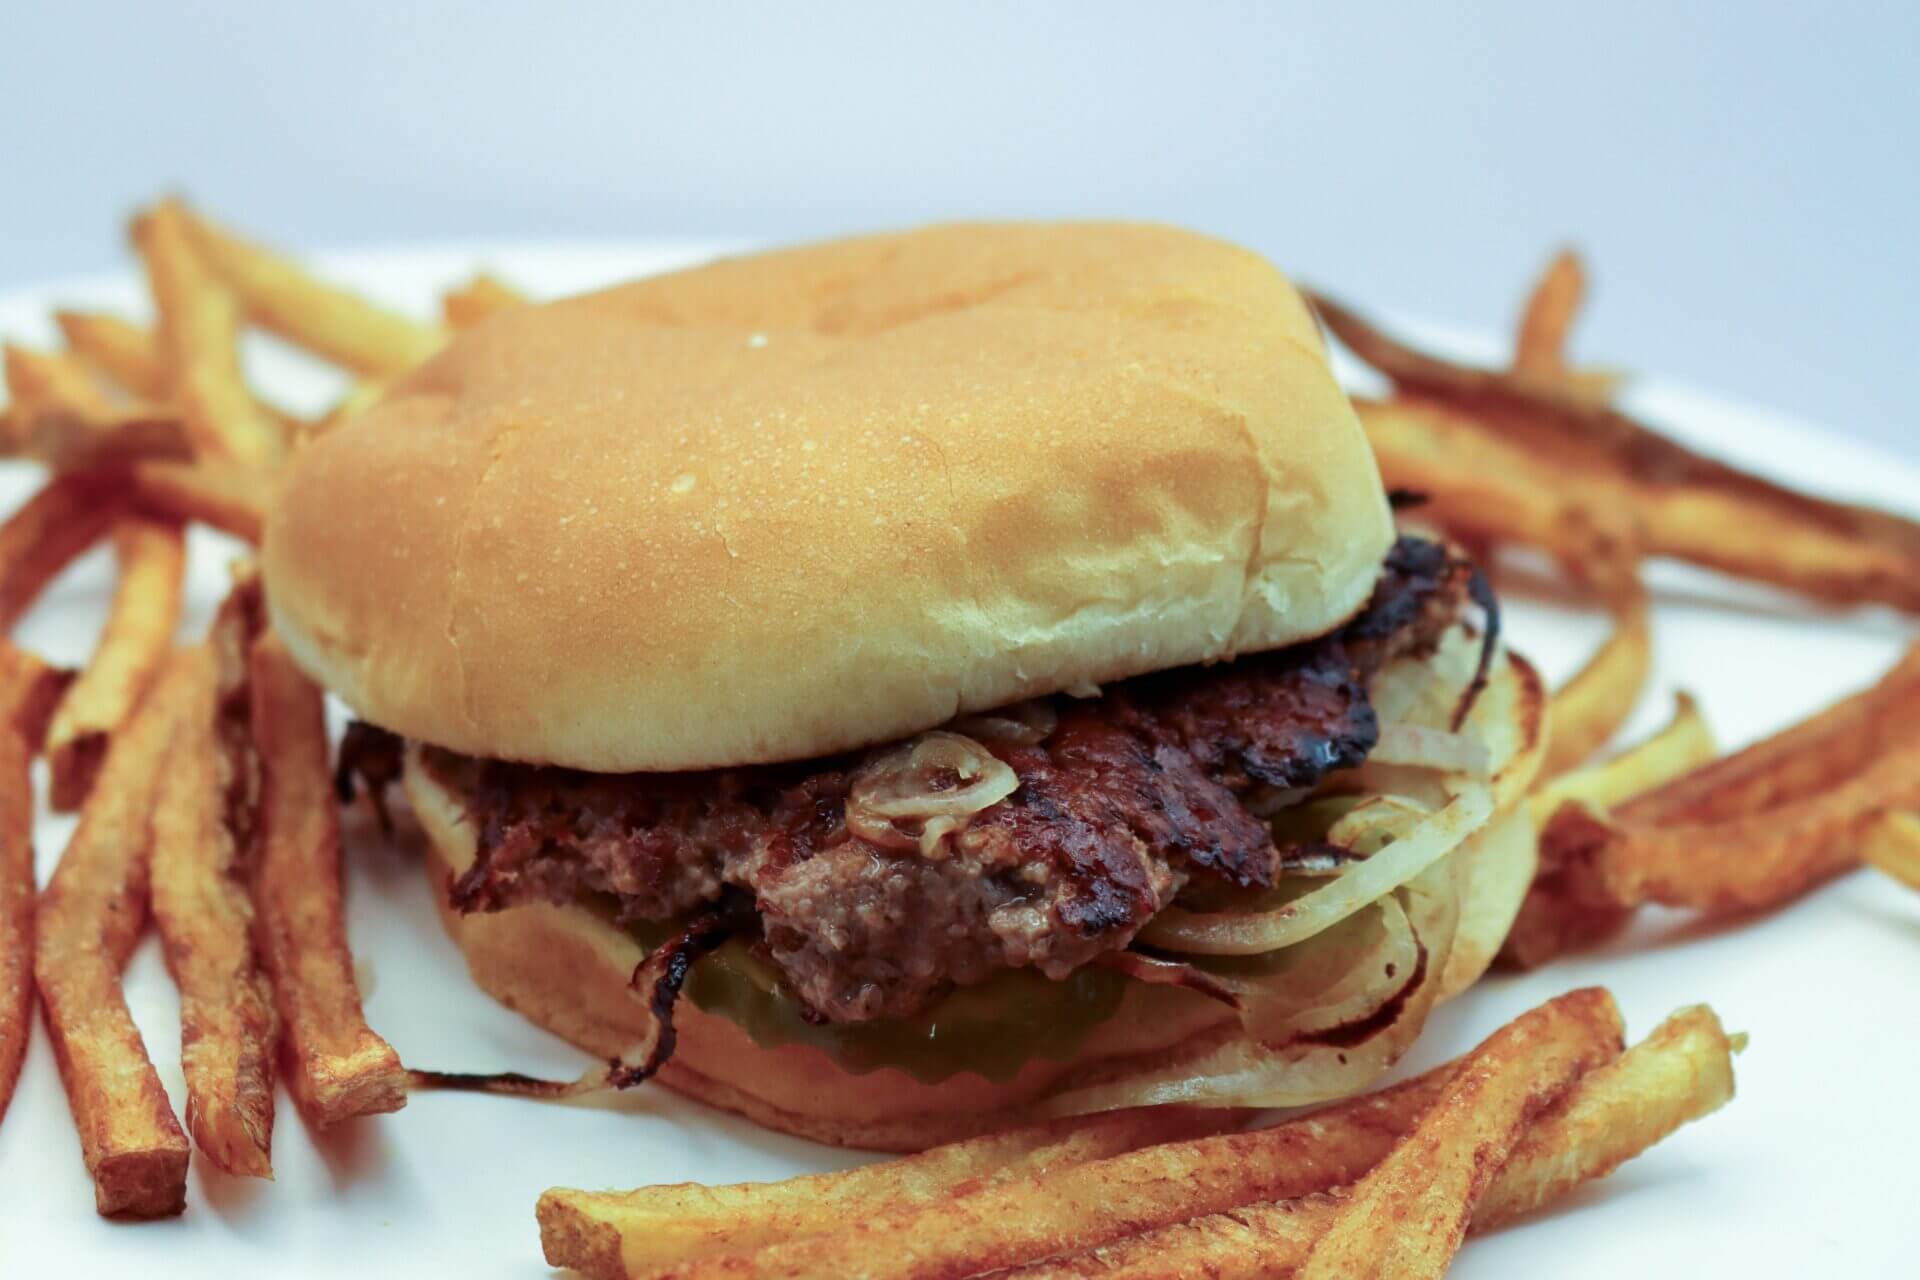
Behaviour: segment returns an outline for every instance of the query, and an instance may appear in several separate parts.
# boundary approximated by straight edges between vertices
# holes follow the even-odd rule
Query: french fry
[[[55,320],[72,352],[139,398],[156,403],[164,401],[171,389],[167,369],[156,337],[150,329],[109,313],[64,310],[55,312]]]
[[[146,926],[149,882],[149,819],[171,736],[191,692],[189,668],[171,661],[124,731],[113,738],[95,788],[40,902],[33,968],[44,1016],[101,1214],[157,1218],[183,1210],[189,1147],[125,1004],[118,974]]]
[[[1839,604],[1878,602],[1920,612],[1920,523],[1876,509],[1812,497],[1688,450],[1617,409],[1558,383],[1543,384],[1505,370],[1476,369],[1436,358],[1402,344],[1330,298],[1314,296],[1320,315],[1344,344],[1422,404],[1417,420],[1404,412],[1362,408],[1361,415],[1389,486],[1429,489],[1464,518],[1477,488],[1510,503],[1524,487],[1539,486],[1539,492],[1521,503],[1536,524],[1542,509],[1581,509],[1597,519],[1612,513],[1628,515],[1643,535],[1646,554],[1672,556]],[[1441,439],[1419,438],[1438,415],[1446,430]],[[1458,489],[1432,482],[1441,474],[1462,481]],[[1502,468],[1492,478],[1482,472],[1491,462]]]
[[[330,359],[348,369],[369,377],[389,377],[410,369],[434,353],[445,339],[437,329],[418,323],[345,290],[319,281],[293,260],[246,240],[181,206],[181,218],[195,245],[215,273],[236,293],[249,318],[290,341]]]
[[[201,1151],[226,1173],[269,1178],[273,1116],[273,1060],[278,1026],[271,994],[260,971],[251,934],[254,913],[245,887],[246,851],[236,840],[225,813],[234,783],[224,768],[216,729],[219,690],[213,652],[201,645],[182,656],[190,671],[191,697],[175,730],[152,818],[152,908],[181,1001],[182,1061],[187,1087],[186,1126]]]
[[[1578,254],[1569,249],[1556,254],[1528,297],[1517,332],[1512,371],[1527,381],[1556,386],[1572,397],[1593,404],[1604,404],[1613,398],[1624,378],[1617,370],[1573,368],[1565,355],[1571,329],[1587,293],[1585,267]]]
[[[113,415],[116,408],[79,359],[63,353],[44,353],[10,343],[3,347],[5,377],[14,410],[28,422],[44,413],[57,412],[87,419],[105,420]]]
[[[113,535],[120,575],[109,616],[89,663],[69,688],[53,715],[46,734],[46,751],[50,767],[50,804],[55,811],[72,811],[84,800],[105,753],[109,736],[125,722],[166,660],[180,612],[185,556],[180,526],[139,516],[124,516],[114,527]]]
[[[184,211],[175,202],[163,202],[135,218],[131,234],[142,259],[159,316],[159,346],[167,367],[170,398],[179,402],[187,432],[197,454],[263,469],[283,457],[286,443],[279,423],[258,404],[244,381],[238,348],[240,309],[237,299],[206,267],[190,239]]]
[[[548,1261],[595,1275],[624,1276],[626,1270],[745,1250],[833,1231],[854,1214],[882,1216],[936,1203],[966,1187],[982,1187],[1053,1172],[1145,1148],[1236,1129],[1253,1113],[1242,1109],[1163,1107],[1125,1110],[1064,1119],[933,1148],[918,1155],[833,1173],[806,1175],[772,1183],[709,1187],[698,1184],[666,1185],[625,1192],[589,1192],[556,1187],[543,1195],[536,1210]]]
[[[109,398],[84,361],[70,353],[48,354],[10,345],[5,348],[6,376],[14,402],[6,439],[6,453],[38,459],[59,470],[114,464],[141,457],[183,458],[190,455],[180,418],[140,399],[119,403]]]
[[[1231,1206],[1304,1194],[1357,1177],[1384,1156],[1394,1140],[1444,1089],[1451,1069],[1441,1069],[1386,1091],[1335,1106],[1274,1128],[1169,1144],[974,1188],[969,1192],[886,1215],[845,1216],[828,1232],[748,1252],[717,1254],[703,1247],[693,1259],[663,1259],[654,1241],[622,1236],[623,1255],[610,1266],[604,1250],[590,1260],[606,1275],[666,1275],[686,1278],[840,1276],[845,1258],[858,1257],[867,1278],[967,1276],[1101,1244],[1140,1231]],[[564,1265],[583,1265],[567,1256]]]
[[[33,796],[29,772],[30,752],[17,733],[0,726],[0,1121],[5,1119],[30,1036],[34,997],[33,966],[35,902],[34,853],[32,844]]]
[[[1537,828],[1544,828],[1563,805],[1579,804],[1603,813],[1709,762],[1718,752],[1711,732],[1692,697],[1680,693],[1670,722],[1652,737],[1607,762],[1556,777],[1527,798]],[[1569,869],[1557,858],[1560,851],[1550,847],[1500,950],[1499,961],[1508,968],[1533,969],[1572,949],[1592,943],[1617,931],[1631,915],[1631,908],[1614,901],[1593,885],[1583,869]]]
[[[1621,1057],[1582,1076],[1565,1097],[1532,1122],[1475,1207],[1471,1231],[1494,1229],[1610,1172],[1683,1126],[1715,1111],[1733,1097],[1732,1054],[1736,1048],[1709,1008],[1697,1006],[1679,1011]],[[1112,1280],[1173,1280],[1177,1277],[1206,1276],[1214,1280],[1253,1280],[1294,1274],[1346,1202],[1323,1195],[1269,1204],[1254,1204],[1188,1221],[1064,1259],[1009,1272],[1009,1280],[1071,1280],[1082,1276]]]
[[[1628,568],[1622,578],[1604,590],[1614,617],[1613,631],[1587,663],[1565,684],[1552,694],[1550,719],[1552,734],[1540,777],[1551,779],[1585,762],[1615,737],[1635,708],[1651,670],[1652,654],[1650,603],[1634,569]]]
[[[1864,845],[1864,858],[1872,866],[1913,888],[1920,889],[1920,814],[1910,810],[1897,810],[1883,814],[1870,826]]]
[[[442,298],[443,317],[448,327],[454,330],[468,328],[496,312],[527,304],[529,300],[523,293],[488,273],[480,272],[463,285],[447,292]]]
[[[129,487],[125,475],[113,472],[81,472],[56,476],[0,526],[0,633],[11,629],[51,581],[74,559],[100,539],[126,509]]]
[[[1879,683],[1802,723],[1620,805],[1604,817],[1578,806],[1562,806],[1542,834],[1542,863],[1563,865],[1593,899],[1629,906],[1650,902],[1709,911],[1757,910],[1789,900],[1860,862],[1864,836],[1886,809],[1920,806],[1920,646],[1914,647]]]
[[[1649,738],[1605,762],[1558,776],[1533,790],[1527,801],[1537,825],[1546,823],[1563,804],[1576,801],[1603,812],[1664,785],[1714,759],[1719,751],[1711,730],[1695,699],[1685,691],[1675,694],[1674,710],[1667,724]]]
[[[30,756],[40,751],[51,717],[78,673],[68,669],[54,666],[32,653],[0,638],[0,715],[6,719],[0,731],[9,728],[18,735]]]
[[[256,472],[232,462],[205,460],[194,462],[143,461],[135,464],[128,474],[133,504],[151,515],[186,522],[199,522],[257,545],[261,538],[265,516],[266,480]]]
[[[1150,1134],[1154,1123],[1200,1126],[1205,1109],[1150,1109],[1058,1121],[932,1150],[907,1160],[781,1183],[715,1188],[682,1185],[611,1194],[554,1189],[542,1196],[537,1212],[548,1262],[601,1278],[677,1275],[682,1265],[739,1256],[771,1244],[826,1238],[845,1228],[855,1206],[867,1223],[919,1224],[921,1212],[937,1214],[944,1228],[963,1220],[983,1237],[992,1234],[994,1215],[1016,1208],[1021,1239],[997,1243],[994,1256],[1042,1257],[1063,1247],[1079,1247],[1192,1214],[1189,1179],[1207,1188],[1201,1194],[1240,1204],[1310,1184],[1312,1189],[1357,1177],[1384,1156],[1394,1140],[1433,1101],[1455,1064],[1448,1064],[1398,1086],[1334,1105],[1302,1119],[1253,1133],[1167,1140],[1163,1146]],[[1081,1211],[1102,1201],[1108,1177],[1126,1203],[1111,1202],[1083,1221]],[[1090,1142],[1065,1126],[1094,1125]],[[1010,1156],[1001,1172],[992,1163],[1003,1145]]]
[[[295,666],[279,639],[268,631],[253,646],[250,673],[254,736],[263,762],[260,847],[253,888],[261,950],[283,1024],[283,1069],[291,1092],[312,1124],[323,1128],[356,1116],[401,1109],[406,1101],[407,1074],[395,1052],[365,1021],[347,942],[342,897],[339,819],[335,806],[321,692]]]
[[[1567,372],[1566,350],[1571,329],[1586,294],[1585,266],[1576,252],[1565,248],[1555,255],[1526,301],[1518,328],[1512,365],[1513,371],[1547,379],[1560,378]]]
[[[1619,1014],[1607,992],[1590,988],[1565,995],[1520,1017],[1485,1040],[1450,1079],[1445,1090],[1405,1139],[1355,1186],[1300,1269],[1301,1280],[1351,1280],[1358,1277],[1429,1278],[1443,1275],[1463,1239],[1477,1202],[1534,1117],[1569,1089],[1580,1076],[1621,1053]]]

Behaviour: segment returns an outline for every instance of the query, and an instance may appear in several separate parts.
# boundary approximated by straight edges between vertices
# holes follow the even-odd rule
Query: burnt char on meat
[[[953,986],[980,982],[999,969],[1032,966],[1056,979],[1128,941],[1194,877],[1215,877],[1245,888],[1271,884],[1278,859],[1268,830],[1242,803],[1254,793],[1310,787],[1328,772],[1363,762],[1379,732],[1365,689],[1372,674],[1390,658],[1427,646],[1461,610],[1471,569],[1436,543],[1404,537],[1392,550],[1369,606],[1338,631],[1317,641],[1209,667],[1185,668],[1111,685],[1097,699],[1054,698],[1055,725],[1038,743],[985,742],[1018,778],[1018,789],[942,840],[939,856],[881,847],[850,832],[843,818],[854,775],[871,754],[795,764],[676,774],[604,775],[426,753],[429,768],[461,774],[470,794],[479,858],[452,888],[453,906],[464,912],[496,910],[531,901],[570,903],[585,893],[611,896],[623,922],[672,919],[716,900],[730,887],[749,893],[760,916],[764,951],[796,999],[821,1019],[845,1022],[912,1015]]]

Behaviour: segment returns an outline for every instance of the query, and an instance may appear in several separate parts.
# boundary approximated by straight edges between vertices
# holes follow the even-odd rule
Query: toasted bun
[[[1157,225],[953,225],[741,258],[493,318],[403,381],[383,404],[319,439],[293,461],[268,521],[263,557],[273,622],[300,663],[369,720],[409,737],[472,754],[610,771],[689,769],[807,757],[904,736],[973,709],[1306,639],[1332,629],[1365,602],[1393,533],[1377,470],[1299,294],[1260,256],[1218,241]]]
[[[1141,1017],[1131,1001],[1093,1031],[1071,1061],[1035,1060],[1009,1081],[995,1083],[967,1073],[930,1085],[892,1068],[852,1075],[812,1045],[761,1048],[733,1022],[681,1000],[676,1013],[679,1046],[657,1080],[675,1091],[772,1128],[825,1143],[886,1151],[914,1151],[1036,1117],[1041,1098],[1091,1080],[1109,1081],[1151,1072],[1235,1033],[1220,1006],[1197,998],[1172,1010],[1158,1002],[1153,1017]],[[583,908],[530,904],[491,914],[457,915],[447,904],[447,886],[475,859],[475,840],[462,801],[409,755],[404,787],[428,843],[427,865],[445,926],[464,953],[477,985],[540,1026],[605,1059],[623,1053],[643,1035],[644,1013],[627,985],[644,953],[628,934]],[[1451,856],[1463,859],[1461,926],[1442,984],[1443,995],[1455,994],[1479,977],[1503,939],[1534,869],[1534,843],[1522,797],[1545,749],[1544,698],[1538,676],[1522,659],[1503,660],[1473,716],[1504,765],[1500,777],[1501,811],[1482,833]]]

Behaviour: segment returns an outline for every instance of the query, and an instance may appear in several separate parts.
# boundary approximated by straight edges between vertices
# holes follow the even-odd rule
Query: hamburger
[[[1541,686],[1526,662],[1502,649],[1486,581],[1453,547],[1401,532],[1310,309],[1278,270],[1248,250],[1164,226],[950,225],[741,257],[491,318],[399,382],[378,406],[315,440],[285,471],[264,538],[270,619],[299,663],[356,712],[342,763],[403,784],[446,924],[480,986],[543,1027],[612,1062],[615,1083],[647,1079],[786,1132],[870,1149],[913,1150],[1023,1118],[1145,1104],[1294,1105],[1357,1091],[1394,1062],[1437,1002],[1475,980],[1499,945],[1534,869],[1533,837],[1520,802],[1544,746]]]

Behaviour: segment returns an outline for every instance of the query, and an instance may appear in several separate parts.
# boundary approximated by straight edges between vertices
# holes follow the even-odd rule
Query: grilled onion
[[[1484,784],[1460,783],[1450,801],[1442,809],[1409,828],[1404,834],[1325,885],[1268,912],[1199,914],[1172,907],[1158,915],[1141,931],[1140,938],[1153,947],[1201,955],[1256,955],[1299,943],[1332,926],[1425,871],[1485,824],[1495,809],[1493,792]]]
[[[937,857],[940,841],[979,812],[1006,798],[1019,787],[1016,773],[973,738],[952,732],[932,731],[911,740],[863,765],[852,779],[845,814],[846,826],[858,836],[889,849],[918,849],[925,857]]]

